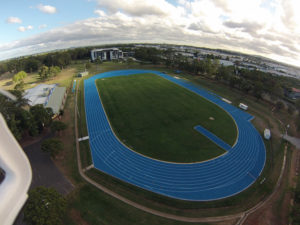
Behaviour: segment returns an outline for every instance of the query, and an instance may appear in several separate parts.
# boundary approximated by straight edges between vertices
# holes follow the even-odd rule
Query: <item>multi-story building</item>
[[[101,60],[102,61],[108,61],[118,59],[122,59],[123,57],[123,52],[117,48],[107,48],[103,49],[93,49],[91,52],[91,60],[94,61],[97,59]]]

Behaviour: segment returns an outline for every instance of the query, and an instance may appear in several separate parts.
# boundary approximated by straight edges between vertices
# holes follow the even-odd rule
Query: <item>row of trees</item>
[[[276,76],[271,74],[256,70],[252,70],[241,68],[236,67],[238,66],[222,66],[217,58],[207,57],[202,60],[188,58],[184,56],[179,54],[175,55],[172,50],[167,50],[162,53],[164,63],[167,66],[174,69],[178,69],[190,72],[191,74],[200,75],[200,74],[212,79],[230,86],[230,87],[238,89],[246,94],[251,94],[258,99],[262,98],[263,93],[269,94],[273,99],[282,98],[284,94],[284,89],[294,86],[300,85],[298,80],[291,78],[280,76]]]
[[[61,71],[60,67],[56,66],[52,66],[50,67],[43,65],[45,66],[42,66],[39,72],[40,79],[43,80],[50,79],[48,78],[55,77],[60,71],[61,73]]]
[[[136,58],[140,60],[151,62],[152,64],[156,64],[160,63],[161,59],[161,54],[162,56],[163,51],[159,50],[155,48],[146,48],[142,47],[142,48],[135,49],[135,58]]]
[[[7,72],[16,73],[20,71],[24,71],[28,73],[36,72],[44,65],[49,67],[53,66],[57,66],[61,68],[61,69],[70,64],[74,60],[83,60],[90,59],[90,52],[93,48],[117,47],[119,47],[124,50],[129,49],[133,45],[120,44],[118,45],[113,45],[88,47],[84,47],[65,50],[55,52],[51,52],[46,54],[41,54],[33,56],[27,56],[0,62],[0,76]]]
[[[17,101],[13,101],[9,99],[2,95],[0,95],[0,112],[5,119],[11,131],[17,140],[21,140],[23,135],[28,134],[31,136],[35,136],[42,132],[45,127],[49,127],[51,125],[52,121],[53,112],[51,108],[44,108],[43,105],[38,105],[32,106],[29,110],[23,109],[27,104],[27,100],[22,98],[22,92],[17,90],[13,90],[15,91],[10,91],[17,97]]]
[[[20,71],[24,71],[28,73],[36,72],[43,66],[52,67],[56,66],[62,69],[63,68],[69,65],[73,59],[76,60],[82,58],[86,59],[90,57],[87,53],[88,50],[84,49],[85,50],[73,50],[51,53],[41,55],[25,57],[6,61],[0,63],[0,75],[6,72],[15,73],[19,72]]]
[[[69,53],[67,52],[59,52],[55,53],[49,53],[45,55],[33,56],[9,60],[10,61],[1,62],[0,65],[0,75],[6,72],[15,73],[22,71],[24,71],[28,73],[36,72],[44,65],[49,66],[47,67],[53,66],[57,66],[61,68],[63,68],[71,63],[71,57]]]
[[[201,75],[230,86],[232,88],[238,89],[246,94],[250,94],[254,96],[258,99],[262,98],[264,94],[268,94],[270,96],[274,103],[276,103],[276,99],[280,99],[284,97],[284,91],[289,89],[291,87],[295,87],[300,88],[300,84],[298,80],[294,78],[273,75],[273,74],[251,69],[240,68],[236,65],[232,66],[222,66],[219,61],[220,57],[216,57],[212,55],[206,55],[203,60],[189,58],[179,53],[174,52],[172,49],[162,50],[154,48],[140,47],[142,48],[135,49],[135,57],[140,60],[149,62],[156,64],[164,63],[169,68],[183,70],[195,75]],[[290,112],[294,111],[294,107],[289,105],[288,110]],[[277,103],[280,104],[275,108],[280,108],[281,103]]]
[[[39,71],[39,75],[41,80],[46,80],[50,78],[54,77],[62,70],[57,66],[52,66],[50,67],[44,66],[43,65]],[[27,76],[27,74],[25,71],[21,71],[19,72],[13,76],[12,81],[16,84],[14,88],[16,90],[22,91],[25,85],[24,80]]]

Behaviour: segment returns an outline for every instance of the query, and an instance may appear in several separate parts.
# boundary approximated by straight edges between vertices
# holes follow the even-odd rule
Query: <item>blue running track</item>
[[[199,125],[198,125],[194,127],[194,129],[211,140],[216,144],[225,150],[228,151],[231,149],[231,146],[226,143],[221,139],[219,138],[215,135],[207,130],[203,127]]]
[[[76,88],[76,80],[74,80],[73,83],[72,93],[74,93]]]
[[[246,189],[258,178],[264,167],[266,156],[265,146],[260,135],[250,122],[253,117],[249,114],[223,101],[216,95],[194,85],[172,77],[157,71],[143,70],[122,70],[102,73],[85,80],[84,84],[85,104],[86,116],[92,157],[94,166],[101,171],[119,179],[150,191],[177,199],[196,201],[203,201],[214,200],[228,197],[236,194]],[[130,75],[139,73],[150,73],[155,74],[186,88],[221,107],[232,116],[238,128],[238,139],[234,146],[226,153],[214,159],[203,162],[186,164],[166,162],[153,159],[146,157],[131,150],[122,144],[113,132],[104,110],[94,80],[108,77]],[[212,141],[219,141],[215,139]]]

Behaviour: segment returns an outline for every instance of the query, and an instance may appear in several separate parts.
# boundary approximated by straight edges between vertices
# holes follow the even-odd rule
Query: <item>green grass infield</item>
[[[211,159],[226,152],[200,133],[194,130],[194,126],[201,125],[230,145],[234,144],[237,134],[237,129],[233,120],[224,110],[212,103],[194,93],[163,78],[153,74],[138,74],[136,75],[115,77],[99,79],[96,82],[101,99],[111,125],[115,133],[122,142],[133,150],[146,156],[161,160],[175,162],[182,162],[186,163],[203,161]]]

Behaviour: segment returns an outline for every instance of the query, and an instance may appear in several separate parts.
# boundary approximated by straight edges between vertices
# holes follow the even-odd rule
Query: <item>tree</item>
[[[61,73],[61,69],[57,66],[51,66],[48,70],[49,75],[47,76],[51,77],[55,77],[60,71]]]
[[[295,123],[296,123],[297,130],[299,133],[300,129],[300,120],[299,115],[298,117]]]
[[[23,79],[27,77],[27,73],[25,71],[22,71],[18,72],[18,73],[14,75],[12,79],[14,83],[19,83],[17,82],[23,81]]]
[[[25,61],[25,71],[29,73],[31,73],[35,71],[38,71],[38,69],[40,65],[40,61],[36,59],[32,58],[31,58]]]
[[[86,69],[90,69],[91,67],[91,63],[89,62],[87,62],[85,66]]]
[[[296,109],[300,112],[300,99],[298,99],[297,101],[296,99],[295,105]]]
[[[284,103],[281,101],[277,101],[275,105],[275,107],[277,111],[281,111],[281,109],[284,109]]]
[[[55,158],[58,153],[63,149],[63,144],[60,140],[52,138],[51,138],[42,142],[41,149],[44,152],[50,153],[51,157]]]
[[[66,211],[66,206],[67,206],[65,198],[53,188],[37,187],[29,192],[29,197],[24,209],[24,221],[29,225],[58,225],[62,224],[62,219]]]
[[[253,94],[257,99],[258,100],[262,98],[263,89],[263,85],[261,81],[258,81],[254,83]]]
[[[53,121],[51,125],[51,130],[53,133],[62,131],[66,129],[67,127],[68,126],[64,123],[60,121]]]
[[[39,72],[40,79],[43,80],[47,79],[48,78],[50,74],[49,71],[49,67],[45,66],[42,66],[42,67]]]
[[[126,62],[127,62],[127,64],[128,66],[133,64],[134,61],[133,60],[131,57],[129,57]]]
[[[50,126],[52,121],[53,112],[51,108],[44,108],[43,105],[39,104],[34,106],[33,105],[30,109],[30,113],[32,114],[34,120],[37,125],[38,128],[40,132],[46,127]]]
[[[295,111],[295,107],[293,105],[289,104],[288,107],[288,113],[291,115],[293,115]]]
[[[21,92],[24,88],[25,84],[23,80],[20,81],[20,82],[16,84],[14,88],[16,90],[20,90]]]
[[[18,126],[19,122],[20,121],[15,120],[15,115],[12,115],[10,121],[8,122],[8,126],[10,129],[12,133],[16,139],[17,140],[19,141],[21,139],[22,135],[21,131]]]
[[[241,90],[247,94],[248,94],[248,92],[252,89],[252,85],[247,81],[244,79],[241,81],[240,89],[241,87]]]
[[[204,61],[204,71],[210,76],[212,75],[213,71],[213,67],[212,62],[210,58],[206,58]]]
[[[220,66],[220,61],[218,59],[214,59],[212,65],[212,75],[216,75],[218,70]]]

